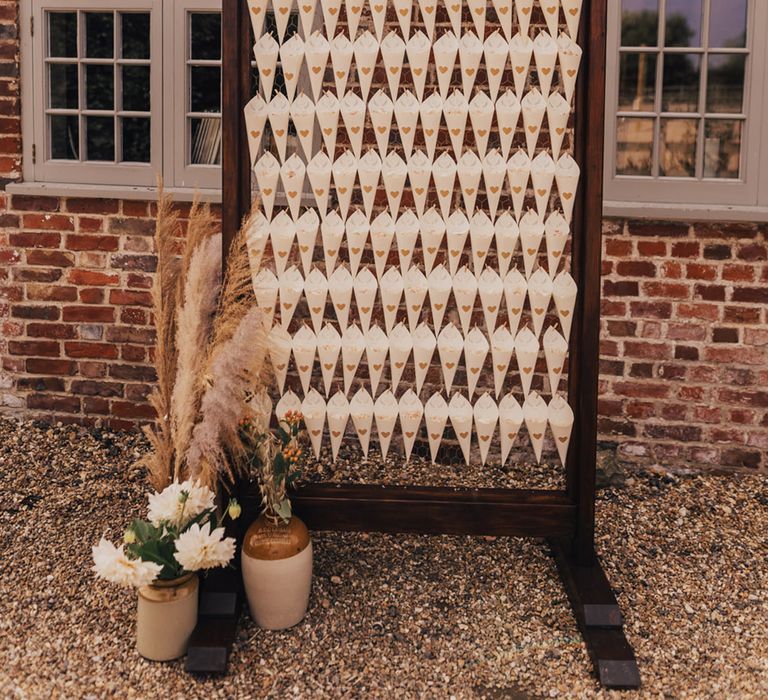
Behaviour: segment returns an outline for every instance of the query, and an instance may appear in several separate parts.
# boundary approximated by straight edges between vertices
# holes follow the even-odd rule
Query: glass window
[[[221,14],[217,12],[189,12],[188,17],[187,73],[188,99],[186,119],[189,137],[188,163],[194,165],[220,165],[221,159]]]

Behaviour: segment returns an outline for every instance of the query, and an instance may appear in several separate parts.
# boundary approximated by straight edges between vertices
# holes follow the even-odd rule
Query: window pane
[[[191,29],[191,45],[190,58],[194,60],[217,60],[221,58],[221,13],[192,13],[190,17]]]
[[[652,172],[654,118],[619,117],[617,123],[617,141],[616,172],[620,175],[639,175],[650,176]]]
[[[657,55],[653,53],[641,53],[621,53],[620,61],[619,109],[630,111],[654,111]]]
[[[150,59],[150,13],[121,13],[122,33],[122,57],[130,59]]]
[[[690,119],[662,119],[660,139],[661,143],[660,170],[660,175],[670,177],[695,177],[697,130],[698,120]]]
[[[86,159],[92,161],[115,161],[114,140],[114,119],[111,117],[86,117],[86,144],[87,154]]]
[[[741,113],[743,108],[746,56],[729,54],[709,54],[708,61],[707,108],[707,112],[736,113]]]
[[[191,164],[219,165],[221,157],[221,120],[216,118],[191,119]]]
[[[49,20],[49,55],[52,57],[77,57],[77,12],[52,12],[48,14]]]
[[[60,115],[53,115],[49,117],[50,121],[51,145],[51,156],[54,159],[73,160],[79,160],[79,118],[75,115],[62,116]]]
[[[79,91],[78,84],[78,68],[77,64],[49,64],[50,98],[50,107],[56,109],[78,109],[78,95]]]
[[[701,57],[697,54],[675,54],[665,53],[663,57],[664,62],[663,75],[662,104],[662,111],[675,112],[698,112],[699,103],[699,81]]]
[[[125,118],[121,119],[122,127],[123,154],[122,161],[147,163],[150,162],[151,139],[150,126],[150,120],[147,118]]]
[[[150,66],[122,66],[122,87],[123,109],[129,111],[150,111]]]
[[[621,46],[658,46],[658,0],[622,0],[622,21]]]
[[[194,66],[190,67],[191,75],[191,112],[220,112],[220,91],[221,87],[220,66]]]
[[[709,36],[709,46],[713,48],[727,48],[746,47],[747,0],[711,0]]]
[[[697,47],[701,46],[702,6],[702,0],[666,0],[665,46],[676,46]]]
[[[739,177],[742,121],[726,120],[707,120],[705,126],[704,161],[704,177],[711,178],[735,179]]]
[[[110,110],[114,110],[114,69],[112,64],[107,65],[86,65],[86,109]]]
[[[112,58],[114,53],[114,14],[110,12],[86,12],[85,17],[86,49],[86,56],[90,58]]]

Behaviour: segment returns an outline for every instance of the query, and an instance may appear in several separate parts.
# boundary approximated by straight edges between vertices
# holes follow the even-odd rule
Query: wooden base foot
[[[588,564],[579,563],[571,553],[567,543],[550,539],[550,545],[564,586],[599,681],[603,687],[614,689],[637,689],[640,685],[640,676],[634,653],[623,632],[623,619],[614,594],[597,557],[593,556]]]

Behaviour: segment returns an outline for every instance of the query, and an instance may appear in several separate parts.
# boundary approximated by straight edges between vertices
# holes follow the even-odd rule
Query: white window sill
[[[607,217],[664,220],[676,220],[693,222],[700,221],[746,222],[768,222],[768,207],[762,206],[697,205],[686,204],[608,201],[603,202],[603,216]]]
[[[153,201],[157,199],[159,189],[155,187],[143,187],[104,185],[102,186],[61,183],[23,182],[11,182],[5,188],[6,193],[36,196],[75,197],[127,200],[142,200]],[[174,201],[183,202],[192,202],[197,195],[200,201],[216,203],[221,203],[221,190],[205,189],[179,188],[167,187],[164,191],[172,196]]]

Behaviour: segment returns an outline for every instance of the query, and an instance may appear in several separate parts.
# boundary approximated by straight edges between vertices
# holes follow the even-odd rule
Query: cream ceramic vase
[[[312,546],[309,533],[304,523],[294,515],[288,523],[263,514],[250,526],[245,536],[241,556],[241,567],[251,616],[260,628],[275,630],[286,629],[299,623],[305,616],[308,606],[312,577]]]
[[[191,573],[179,578],[170,580],[159,580],[148,586],[141,587],[138,592],[137,619],[137,649],[140,655],[147,659],[155,661],[169,661],[179,658],[185,654],[188,642],[197,621],[199,583],[197,574]]]

